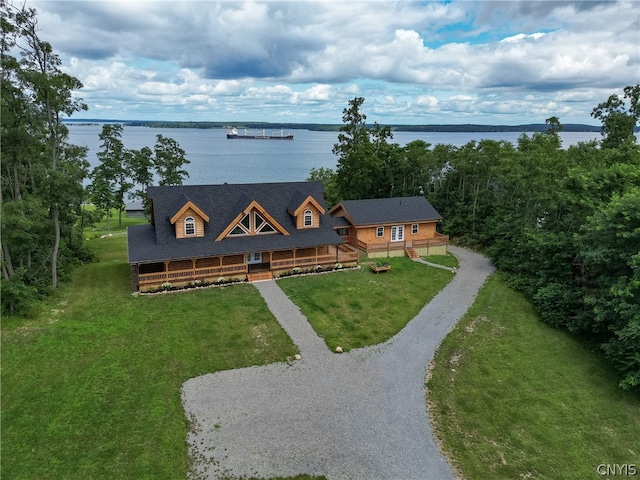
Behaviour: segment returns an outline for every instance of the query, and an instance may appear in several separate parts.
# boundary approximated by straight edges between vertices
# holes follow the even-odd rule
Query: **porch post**
[[[169,265],[170,262],[169,261],[165,261],[164,264],[164,277],[165,281],[168,281]]]

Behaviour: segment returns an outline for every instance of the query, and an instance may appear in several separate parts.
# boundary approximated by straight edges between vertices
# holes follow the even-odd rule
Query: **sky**
[[[594,107],[628,85],[640,84],[640,1],[421,1],[274,1],[108,1],[26,0],[26,6],[36,8],[41,38],[49,42],[62,61],[62,70],[78,78],[84,86],[78,94],[90,108],[72,118],[131,120],[201,121],[231,122],[250,121],[342,124],[342,112],[354,97],[365,98],[361,109],[370,124],[507,124],[543,123],[554,115],[563,123],[600,124],[590,115]]]

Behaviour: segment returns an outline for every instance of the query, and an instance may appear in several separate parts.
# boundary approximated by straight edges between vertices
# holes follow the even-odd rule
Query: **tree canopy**
[[[5,312],[24,311],[33,299],[57,287],[59,279],[67,274],[75,261],[83,256],[81,235],[75,230],[83,197],[82,181],[87,175],[86,149],[67,143],[68,132],[61,119],[87,107],[72,93],[82,87],[82,82],[60,70],[61,62],[49,43],[39,39],[36,11],[27,7],[17,8],[2,0],[0,4],[2,83],[1,102],[2,186],[2,307]]]
[[[555,327],[566,329],[585,341],[600,345],[602,353],[620,373],[620,387],[640,388],[640,151],[634,133],[639,116],[640,85],[624,87],[624,96],[613,95],[594,109],[592,115],[602,121],[602,141],[583,142],[564,149],[559,135],[563,128],[558,117],[547,118],[548,131],[521,135],[516,145],[492,140],[472,141],[460,147],[414,141],[402,147],[388,143],[384,128],[367,129],[362,108],[365,99],[355,98],[344,111],[342,132],[334,151],[339,157],[336,171],[323,171],[320,177],[328,192],[338,192],[341,199],[425,195],[444,218],[440,229],[459,243],[483,248],[513,286],[525,292],[536,308],[542,320]]]
[[[82,205],[88,196],[83,184],[89,173],[86,148],[70,144],[64,119],[87,107],[75,93],[83,87],[80,81],[62,71],[61,62],[50,44],[40,39],[36,10],[25,6],[16,7],[5,0],[0,0],[1,108],[0,141],[2,156],[0,185],[2,197],[0,250],[2,271],[1,296],[2,313],[26,314],[36,300],[56,289],[60,280],[66,278],[74,266],[90,257],[83,244],[82,230],[85,220]],[[92,201],[105,213],[114,208],[122,212],[125,200],[136,185],[138,195],[157,177],[161,184],[180,184],[187,173],[182,167],[189,162],[175,140],[159,136],[153,152],[148,146],[138,151],[126,150],[121,140],[123,126],[115,124],[106,124],[100,136],[102,143],[98,156],[100,164],[91,172],[89,190]]]

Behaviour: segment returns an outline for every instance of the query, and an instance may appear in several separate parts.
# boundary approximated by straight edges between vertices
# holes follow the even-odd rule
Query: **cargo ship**
[[[278,140],[293,140],[294,136],[291,134],[284,134],[283,130],[280,131],[280,135],[267,135],[263,129],[262,134],[255,134],[247,133],[246,128],[243,135],[239,134],[237,129],[234,127],[227,131],[227,139],[255,139]]]

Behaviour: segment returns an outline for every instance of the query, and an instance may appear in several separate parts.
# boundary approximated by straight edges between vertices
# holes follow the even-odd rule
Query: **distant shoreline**
[[[343,124],[290,123],[244,122],[190,122],[168,121],[120,120],[86,119],[64,119],[65,123],[71,125],[97,125],[107,123],[118,123],[127,126],[138,126],[154,128],[190,128],[207,129],[228,128],[235,127],[239,129],[265,129],[269,130],[292,129],[300,129],[314,131],[339,131]],[[498,125],[472,124],[436,124],[414,125],[385,125],[381,125],[390,127],[392,131],[417,132],[444,132],[448,133],[461,132],[477,133],[494,132],[546,132],[549,128],[548,124]],[[562,124],[563,132],[600,132],[602,127],[586,124]]]

